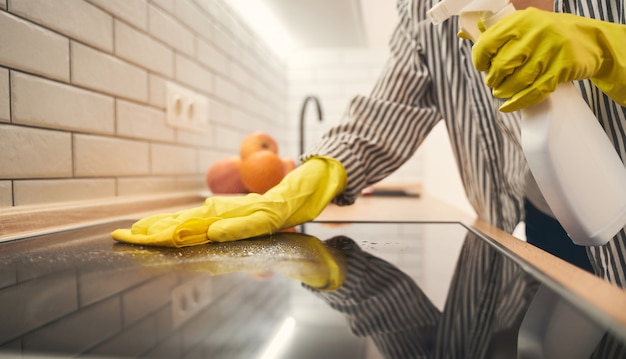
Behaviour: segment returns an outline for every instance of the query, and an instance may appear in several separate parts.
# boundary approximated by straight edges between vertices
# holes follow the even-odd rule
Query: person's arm
[[[338,204],[351,204],[361,193],[363,189],[381,180],[395,171],[411,158],[426,136],[442,118],[435,105],[436,97],[433,93],[430,73],[422,57],[422,52],[429,50],[418,48],[416,31],[420,31],[415,7],[411,8],[413,2],[399,1],[399,23],[390,41],[390,56],[370,95],[354,97],[350,103],[342,123],[332,129],[310,150],[303,155],[304,160],[317,154],[335,158],[342,163],[348,175],[347,188],[333,201]]]
[[[514,111],[540,102],[553,92],[559,83],[589,79],[601,90],[621,106],[626,106],[626,47],[623,45],[626,39],[626,25],[618,24],[565,13],[556,13],[529,8],[507,16],[485,31],[473,46],[473,62],[478,71],[486,71],[486,84],[493,89],[493,94],[497,97],[510,99],[501,107],[501,111]]]
[[[420,57],[421,51],[414,46],[417,26],[407,2],[401,1],[400,23],[391,41],[391,56],[370,97],[357,96],[350,104],[348,121],[337,126],[326,135],[313,150],[303,156],[301,165],[285,177],[279,184],[262,195],[251,194],[244,197],[209,197],[203,206],[171,214],[161,214],[145,218],[136,223],[129,229],[120,229],[113,232],[112,237],[118,241],[146,245],[179,247],[196,245],[214,241],[221,242],[248,238],[268,234],[312,220],[334,199],[338,204],[351,204],[365,187],[377,182],[394,171],[410,158],[432,128],[441,118],[433,104],[435,96],[430,93],[431,86],[429,72]]]

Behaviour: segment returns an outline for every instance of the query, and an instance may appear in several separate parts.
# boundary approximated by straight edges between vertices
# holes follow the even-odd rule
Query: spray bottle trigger
[[[475,42],[479,38],[481,31],[478,26],[482,16],[483,12],[463,12],[459,17],[459,26],[462,32],[469,36],[471,40]]]

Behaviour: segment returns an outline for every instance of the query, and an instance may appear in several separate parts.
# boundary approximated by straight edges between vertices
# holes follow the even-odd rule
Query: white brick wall
[[[285,132],[287,87],[285,66],[222,0],[0,0],[0,130],[0,206],[10,206],[139,194],[206,189],[204,175],[211,163],[220,157],[237,154],[240,140],[254,129],[272,132],[280,143],[293,136]],[[209,100],[209,131],[205,133],[180,130],[169,127],[165,120],[165,87],[168,80],[207,96]]]

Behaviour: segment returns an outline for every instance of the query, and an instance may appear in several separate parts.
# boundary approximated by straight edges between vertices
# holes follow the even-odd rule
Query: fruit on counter
[[[240,145],[240,156],[242,160],[246,159],[249,156],[254,153],[259,151],[266,150],[270,151],[277,155],[278,153],[278,145],[275,139],[270,135],[264,132],[254,132],[249,135],[245,137],[242,141]]]
[[[284,157],[282,158],[284,169],[285,174],[289,173],[291,171],[297,167],[297,166],[296,162],[292,159],[288,157]]]
[[[206,174],[206,183],[213,194],[236,194],[257,193],[262,194],[280,182],[285,175],[297,167],[296,161],[288,157],[281,157],[278,152],[278,145],[275,139],[267,133],[258,131],[252,133],[244,138],[241,143],[239,156],[235,156],[224,158],[213,163]]]
[[[260,150],[252,153],[244,159],[242,159],[240,171],[242,183],[250,192],[262,194],[279,183],[285,175],[285,168],[282,160],[277,154],[270,150]]]
[[[241,179],[240,170],[242,160],[238,157],[234,156],[232,157],[228,157],[218,160],[211,165],[206,174],[206,181],[208,186],[212,193],[217,194],[239,194],[248,192]]]

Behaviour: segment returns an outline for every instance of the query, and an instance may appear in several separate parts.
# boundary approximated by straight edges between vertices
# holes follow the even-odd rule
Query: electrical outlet
[[[167,117],[167,124],[175,128],[190,131],[197,131],[204,132],[208,130],[209,125],[208,112],[209,102],[207,97],[181,86],[167,81],[166,86],[166,95],[167,101],[166,105]]]
[[[212,301],[212,284],[211,277],[201,276],[178,286],[174,288],[171,295],[172,303],[172,316],[174,328],[176,328],[197,314]]]

